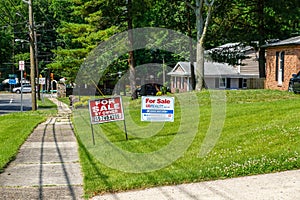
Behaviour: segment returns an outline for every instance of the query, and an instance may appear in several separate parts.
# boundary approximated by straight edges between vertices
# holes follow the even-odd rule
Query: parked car
[[[3,91],[4,90],[4,86],[1,82],[0,84],[0,91]]]
[[[291,80],[290,78],[289,84],[288,91],[296,93],[300,93],[300,70],[297,74],[293,74]]]
[[[31,85],[23,85],[22,93],[23,92],[24,93],[28,93],[32,92]],[[21,93],[21,87],[22,86],[13,88],[12,92],[17,93]]]
[[[164,92],[162,93],[171,92],[169,88],[167,88],[160,84],[154,83],[147,83],[149,84],[145,84],[135,90],[134,94],[132,95],[132,99],[136,99],[140,96],[149,96],[147,95],[153,96],[157,95],[158,92]]]

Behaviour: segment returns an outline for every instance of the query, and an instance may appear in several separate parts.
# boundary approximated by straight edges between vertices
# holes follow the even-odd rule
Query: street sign
[[[25,69],[25,62],[23,61],[19,61],[19,69],[20,71],[24,71]]]
[[[162,122],[166,121],[173,122],[174,120],[174,97],[156,96],[142,96],[141,118],[141,121]]]
[[[91,123],[92,124],[102,123],[116,121],[124,120],[124,115],[122,105],[122,101],[120,95],[116,97],[99,99],[95,100],[90,100],[89,103],[89,107]]]
[[[9,79],[14,79],[18,76],[16,74],[9,74]]]
[[[10,85],[14,85],[17,84],[16,79],[9,79],[9,83]]]
[[[122,104],[122,100],[121,96],[115,96],[115,97],[99,99],[95,100],[89,100],[89,108],[91,124],[93,143],[95,146],[95,142],[93,124],[99,124],[107,122],[122,121],[124,122],[124,129],[126,137],[126,141],[128,138],[126,127],[124,114]]]
[[[39,84],[44,85],[45,83],[45,78],[39,78]]]

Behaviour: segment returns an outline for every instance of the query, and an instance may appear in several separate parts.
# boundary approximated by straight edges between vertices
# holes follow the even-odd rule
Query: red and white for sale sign
[[[91,123],[94,124],[101,123],[124,120],[124,116],[122,104],[122,100],[120,96],[115,97],[99,99],[95,100],[90,100],[89,103],[89,107]]]

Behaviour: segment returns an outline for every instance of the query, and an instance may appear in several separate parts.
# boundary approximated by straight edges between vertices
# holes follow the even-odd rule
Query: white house
[[[207,59],[204,64],[204,76],[205,84],[206,88],[213,89],[260,89],[264,88],[264,79],[259,79],[259,67],[257,51],[252,47],[248,46],[244,46],[240,43],[228,43],[205,52]],[[172,70],[172,71],[167,74],[171,76],[171,88],[172,92],[181,92],[188,91],[192,90],[191,79],[190,62],[178,62]],[[218,52],[222,56],[229,56],[235,53],[235,54],[244,55],[244,58],[239,60],[239,65],[234,66],[224,63],[209,61],[210,57],[209,54],[214,52]],[[194,67],[196,70],[196,63],[194,63]]]
[[[242,73],[240,67],[234,67],[224,63],[208,62],[204,62],[204,75],[205,87],[209,89],[246,89],[253,79],[257,79],[258,75],[254,74]],[[178,62],[172,70],[167,74],[171,76],[171,92],[184,92],[192,90],[191,79],[191,70],[190,62]],[[196,63],[193,64],[196,70]]]

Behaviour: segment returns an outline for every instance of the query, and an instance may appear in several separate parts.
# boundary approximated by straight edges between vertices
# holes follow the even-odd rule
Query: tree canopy
[[[199,37],[197,27],[197,18],[190,5],[195,6],[199,3],[205,2],[205,0],[188,0],[184,1],[174,0],[116,0],[33,0],[33,8],[37,37],[39,68],[44,74],[47,70],[54,73],[56,77],[67,77],[69,81],[73,81],[85,57],[102,42],[107,40],[114,35],[132,28],[153,27],[160,27],[178,31],[191,37],[196,41]],[[248,45],[255,45],[257,49],[269,39],[284,39],[300,34],[300,23],[299,19],[300,9],[299,0],[286,1],[282,0],[255,0],[251,1],[245,0],[215,0],[212,9],[211,18],[203,45],[203,49],[209,49],[230,42],[239,42]],[[1,38],[0,45],[0,79],[7,78],[8,73],[14,73],[16,69],[18,60],[22,59],[29,63],[29,47],[27,43],[16,42],[16,39],[28,40],[28,5],[20,0],[0,0],[0,34]],[[171,67],[182,58],[172,53],[150,48],[133,51],[135,65],[139,65],[151,62],[165,63]],[[126,54],[114,61],[109,73],[114,74],[119,71],[124,71],[128,69],[130,64],[128,60],[130,54]],[[208,7],[203,7],[202,19],[206,20]],[[127,25],[131,19],[132,27]],[[127,2],[131,3],[130,11]]]

